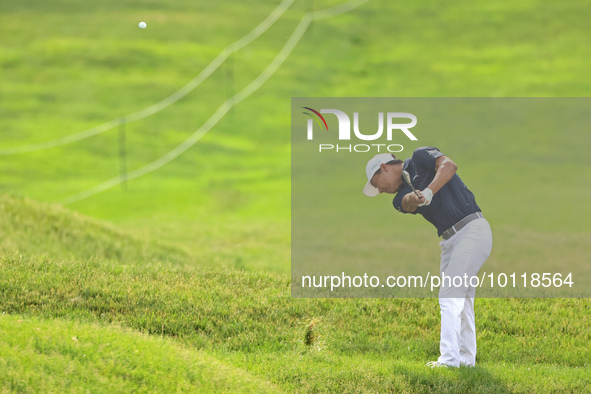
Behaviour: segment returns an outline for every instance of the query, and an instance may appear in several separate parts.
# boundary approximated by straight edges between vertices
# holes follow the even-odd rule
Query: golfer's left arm
[[[436,167],[435,165],[436,173],[433,181],[429,184],[428,188],[431,189],[432,193],[435,194],[454,176],[457,170],[457,166],[451,159],[446,156],[442,156],[436,159]]]

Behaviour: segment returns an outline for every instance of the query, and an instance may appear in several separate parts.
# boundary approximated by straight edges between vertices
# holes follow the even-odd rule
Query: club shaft
[[[405,171],[403,173],[403,177],[407,184],[411,187],[412,190],[416,195],[420,200],[421,197],[418,192],[414,187],[411,182],[409,173]]]

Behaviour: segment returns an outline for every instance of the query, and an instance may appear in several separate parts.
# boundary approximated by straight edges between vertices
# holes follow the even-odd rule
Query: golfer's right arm
[[[425,202],[425,198],[422,195],[420,191],[417,192],[421,195],[421,198],[419,199],[414,192],[409,193],[404,196],[402,202],[402,207],[404,211],[409,212],[415,212],[419,204]]]

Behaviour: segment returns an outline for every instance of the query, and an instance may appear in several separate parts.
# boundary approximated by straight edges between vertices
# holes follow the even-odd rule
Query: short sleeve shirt
[[[470,214],[481,211],[476,202],[473,194],[462,181],[458,175],[454,175],[434,196],[430,204],[426,206],[418,207],[415,212],[405,212],[402,207],[402,198],[413,190],[409,187],[404,180],[402,185],[393,200],[394,208],[403,213],[420,214],[437,228],[438,236],[441,236],[443,232]],[[411,158],[405,160],[403,170],[408,171],[413,185],[416,190],[424,190],[433,180],[436,173],[436,159],[444,155],[439,149],[432,147],[422,147],[415,150]]]

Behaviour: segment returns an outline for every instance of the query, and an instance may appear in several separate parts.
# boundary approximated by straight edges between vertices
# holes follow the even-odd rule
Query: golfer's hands
[[[419,191],[419,193],[423,198],[424,201],[418,204],[419,207],[429,205],[431,202],[433,197],[433,193],[431,189],[429,188],[427,188],[422,191],[423,192]]]
[[[420,204],[424,204],[426,200],[421,191],[417,191],[420,197],[419,197],[413,192],[406,194],[403,199],[402,204],[402,208],[407,212],[415,212],[418,206],[423,206]]]

